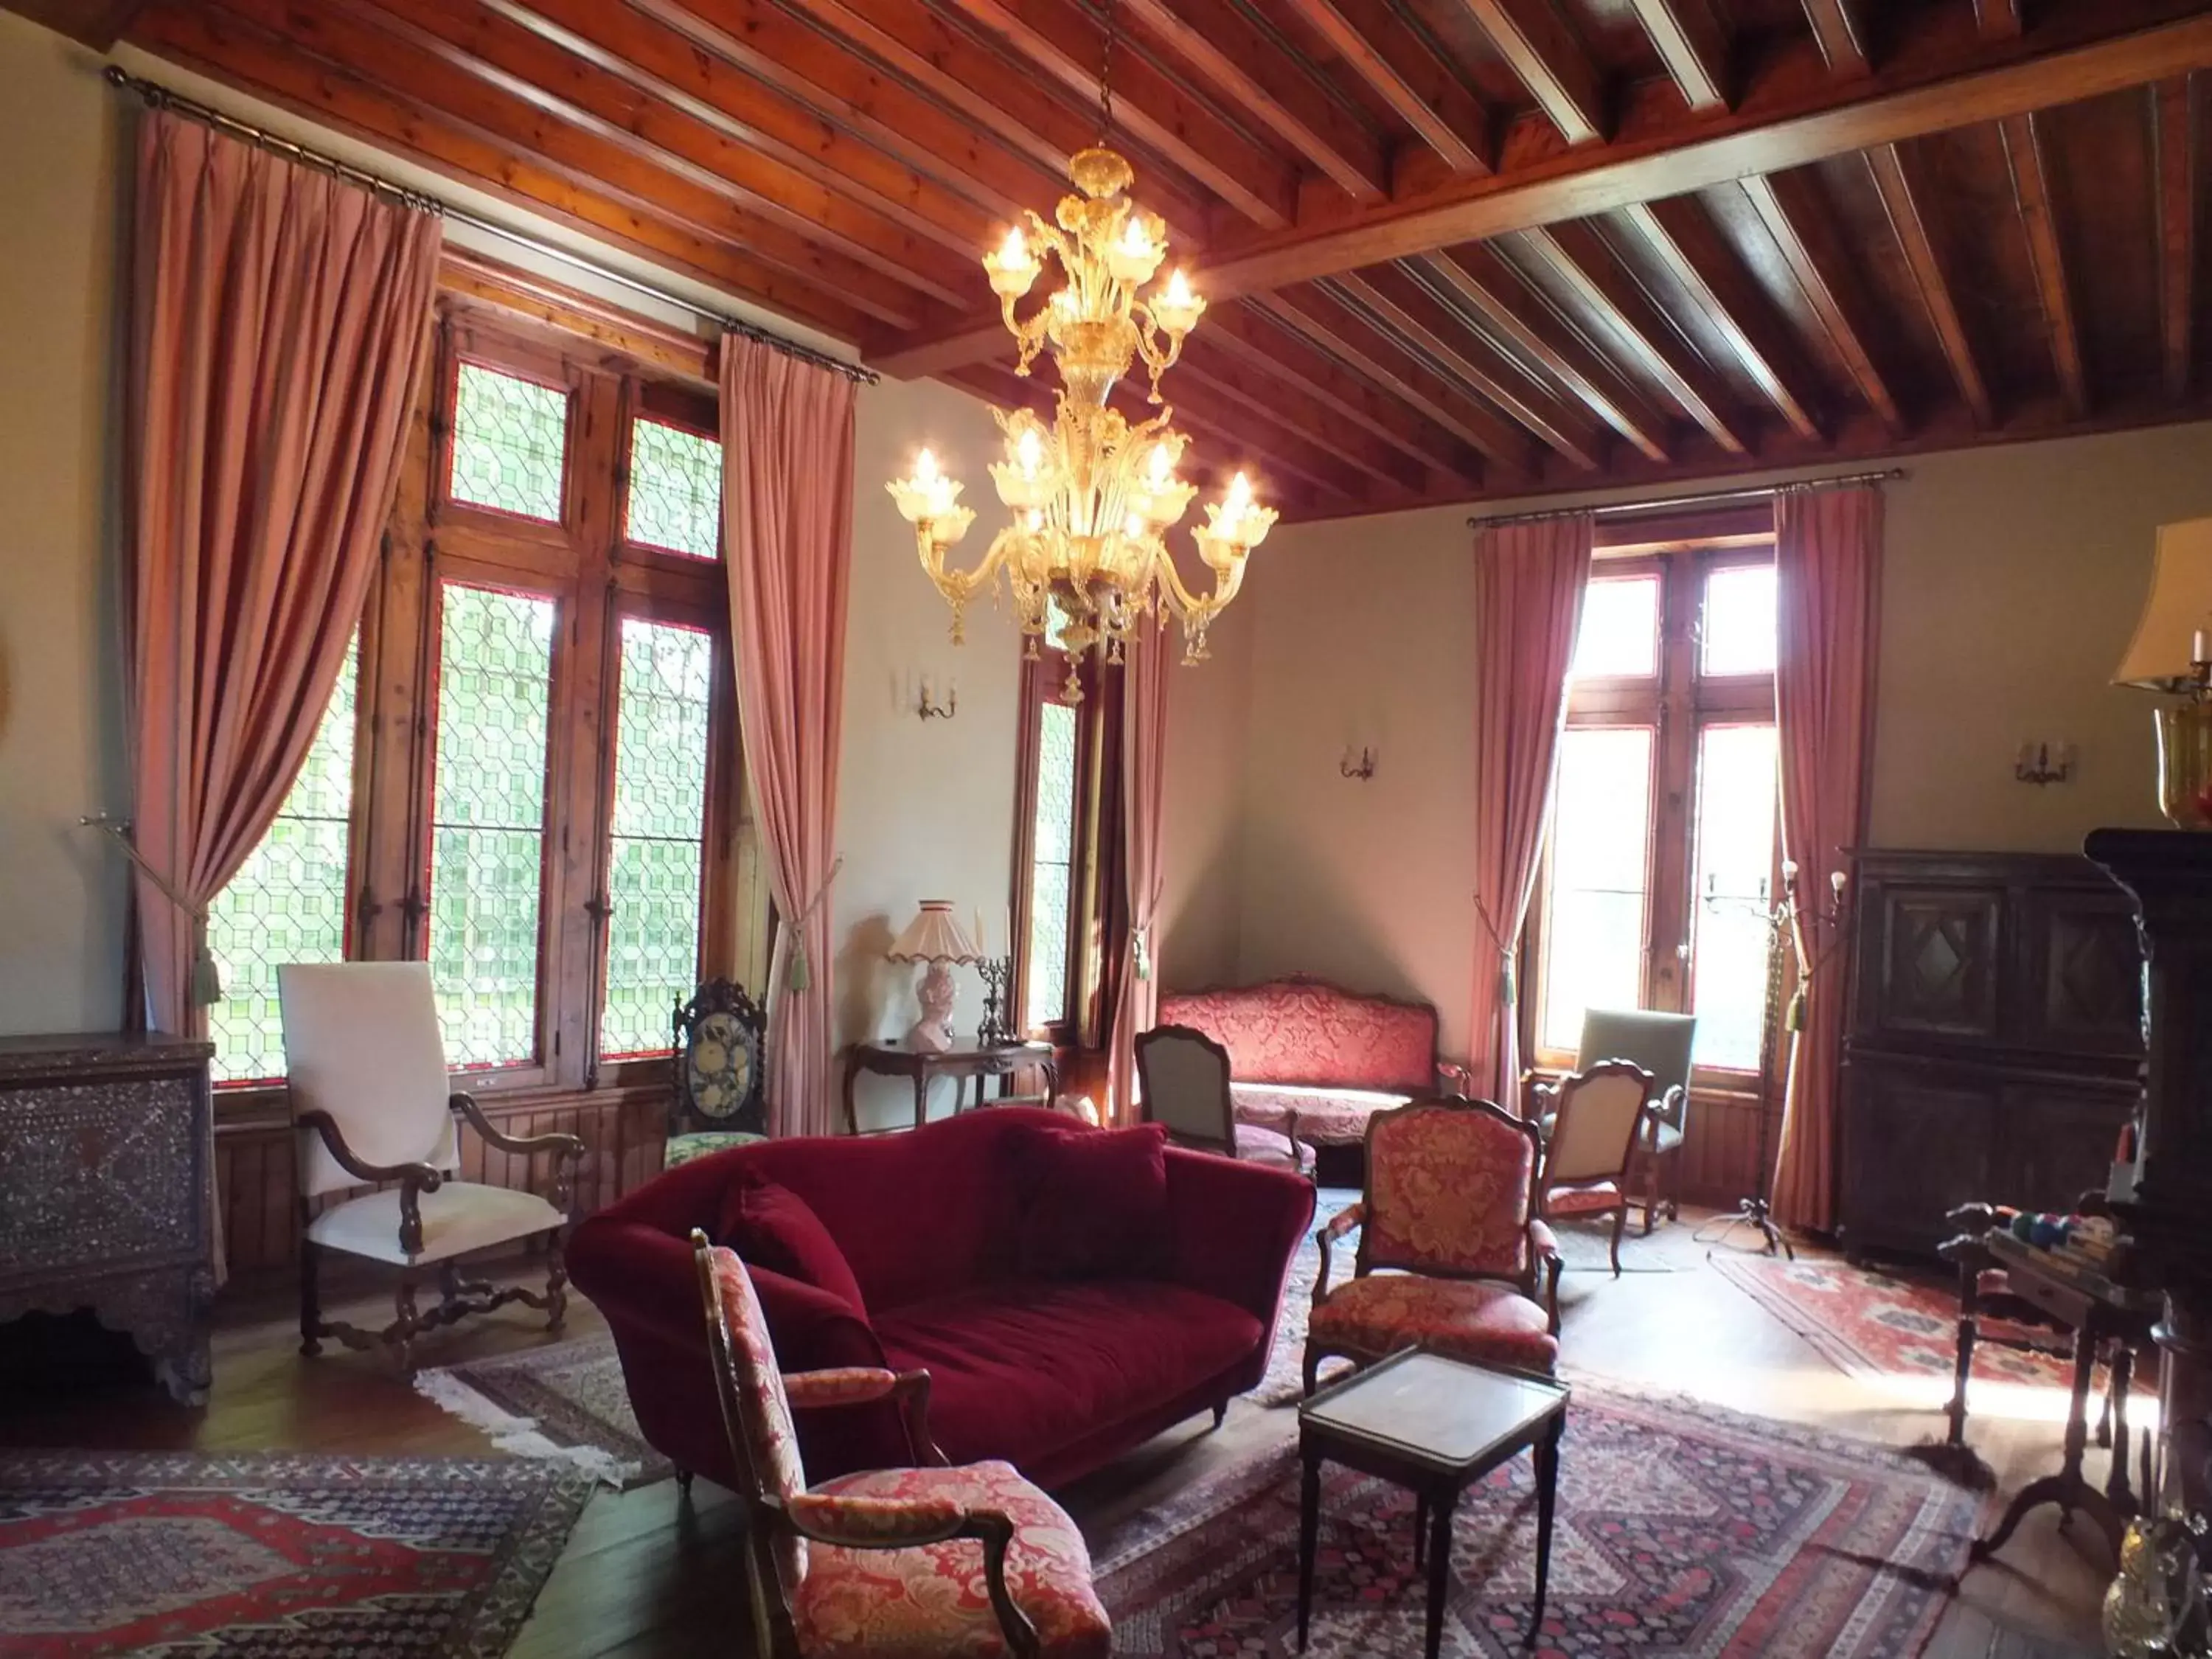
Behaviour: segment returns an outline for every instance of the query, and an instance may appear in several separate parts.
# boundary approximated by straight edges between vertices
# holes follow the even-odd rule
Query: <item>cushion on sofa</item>
[[[1368,1120],[1377,1111],[1401,1105],[1413,1097],[1408,1092],[1316,1086],[1291,1087],[1275,1085],[1231,1083],[1231,1095],[1237,1121],[1290,1133],[1294,1116],[1297,1138],[1314,1145],[1360,1145],[1364,1142]]]
[[[1009,1282],[973,1293],[900,1310],[879,1321],[876,1334],[893,1369],[927,1368],[933,1377],[929,1421],[933,1438],[955,1464],[982,1456],[1005,1457],[1024,1468],[1042,1467],[1055,1452],[1115,1419],[1135,1418],[1244,1359],[1264,1335],[1261,1322],[1251,1313],[1211,1295],[1156,1279]]]
[[[844,1253],[812,1207],[796,1193],[776,1182],[752,1174],[732,1184],[723,1200],[716,1240],[736,1252],[747,1265],[764,1267],[836,1297],[866,1318],[866,1303]]]
[[[1025,1192],[1016,1255],[1023,1276],[1047,1279],[1143,1277],[1163,1270],[1170,1248],[1164,1126],[1147,1123],[1127,1129],[1035,1138],[1023,1146],[1020,1159]]]
[[[1432,1006],[1348,993],[1319,981],[1296,976],[1249,987],[1163,997],[1159,1021],[1195,1027],[1230,1049],[1234,1079],[1246,1082],[1372,1089],[1419,1095],[1434,1089],[1437,1018]]]

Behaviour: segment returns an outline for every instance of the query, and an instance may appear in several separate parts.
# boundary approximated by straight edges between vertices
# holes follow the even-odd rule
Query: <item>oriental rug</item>
[[[450,1413],[486,1431],[497,1449],[520,1457],[560,1462],[621,1491],[672,1477],[674,1466],[645,1441],[632,1409],[620,1361],[611,1336],[598,1334],[416,1374],[416,1389]]]
[[[168,1453],[0,1452],[0,1650],[13,1659],[92,1659],[126,1655],[174,1659],[325,1659],[341,1655],[374,1655],[380,1659],[495,1659],[507,1652],[590,1495],[591,1484],[544,1465],[515,1461]]]
[[[1632,1652],[1644,1659],[1914,1658],[1924,1646],[1964,1571],[1981,1502],[1887,1448],[1674,1398],[1656,1399],[1577,1382],[1565,1442],[1547,1610],[1533,1650],[1521,1645],[1532,1608],[1535,1499],[1529,1458],[1516,1458],[1463,1496],[1455,1522],[1443,1652],[1451,1659],[1601,1659]],[[1099,1591],[1115,1623],[1115,1654],[1134,1659],[1284,1659],[1295,1653],[1299,1473],[1289,1419],[1279,1442],[1130,1521],[1095,1548]],[[1311,1655],[1316,1659],[1370,1659],[1421,1652],[1426,1577],[1413,1568],[1412,1495],[1388,1483],[1329,1464],[1324,1467]]]

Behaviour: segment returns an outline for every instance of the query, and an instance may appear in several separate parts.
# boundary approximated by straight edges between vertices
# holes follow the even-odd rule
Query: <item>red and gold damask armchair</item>
[[[1312,1393],[1322,1359],[1342,1355],[1364,1366],[1413,1345],[1470,1362],[1549,1372],[1558,1360],[1559,1255],[1550,1231],[1536,1215],[1540,1144],[1535,1126],[1486,1101],[1436,1098],[1375,1114],[1366,1135],[1366,1183],[1361,1201],[1334,1217],[1317,1235],[1321,1255],[1304,1358],[1304,1389]],[[1361,1231],[1352,1279],[1331,1289],[1330,1249],[1355,1226]]]
[[[738,1255],[692,1233],[716,1382],[747,1517],[744,1546],[757,1651],[765,1659],[939,1659],[939,1656],[1014,1656],[1016,1659],[1108,1659],[1111,1626],[1091,1587],[1089,1553],[1075,1524],[1057,1504],[1004,1462],[946,1468],[927,1432],[927,1374],[860,1367],[781,1375],[750,1276]],[[808,1490],[793,1426],[791,1410],[863,1404],[891,1398],[903,1407],[910,1443],[930,1466],[848,1474]]]

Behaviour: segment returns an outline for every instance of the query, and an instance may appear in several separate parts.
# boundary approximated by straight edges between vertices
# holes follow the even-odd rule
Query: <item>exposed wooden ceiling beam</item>
[[[1738,454],[1750,453],[1749,428],[1735,416],[1727,388],[1620,265],[1612,249],[1586,224],[1526,231],[1513,240],[1513,249],[1534,268],[1547,270],[1626,351],[1644,375],[1659,385],[1724,451]]]
[[[1832,214],[1814,176],[1802,172],[1745,179],[1741,186],[1818,319],[1864,401],[1889,430],[1901,431],[1905,422],[1893,393],[1873,357],[1870,345],[1877,337],[1863,291]]]
[[[1269,374],[1221,349],[1208,332],[1207,337],[1189,342],[1166,390],[1171,397],[1192,380],[1245,411],[1247,416],[1278,422],[1310,440],[1395,495],[1419,494],[1426,486],[1426,469],[1356,422],[1344,419],[1321,400],[1279,374]]]
[[[438,113],[317,56],[298,40],[265,33],[232,14],[184,0],[153,0],[134,26],[133,41],[151,52],[374,144],[414,155],[435,171],[684,270],[843,338],[859,339],[871,317],[882,323],[896,314],[915,315],[912,293],[785,231],[780,225],[726,204],[716,204],[712,230],[631,192],[624,179],[641,170],[626,157],[607,175],[558,163],[532,145],[511,145],[459,116]]]
[[[1247,302],[1212,307],[1194,341],[1298,390],[1346,422],[1371,434],[1430,472],[1457,487],[1474,487],[1485,477],[1482,460],[1469,447],[1425,421],[1403,404],[1351,374],[1303,337]]]
[[[1479,245],[1427,256],[1419,263],[1429,277],[1528,356],[1538,362],[1595,414],[1654,461],[1668,459],[1663,421],[1586,341],[1535,295],[1494,251]]]
[[[1923,199],[1925,192],[1917,182],[1904,151],[1897,145],[1883,145],[1866,152],[1867,163],[1961,398],[1978,428],[1989,428],[1996,422],[1992,400],[1941,258],[1936,252]]]
[[[128,31],[146,0],[5,0],[0,9],[13,12],[103,53],[110,50]]]
[[[1654,204],[1634,204],[1622,210],[1621,218],[1700,313],[1708,317],[1743,370],[1796,433],[1816,441],[1823,436],[1811,392],[1790,365],[1789,351],[1766,302],[1714,230],[1704,210],[1690,198]]]
[[[1226,398],[1201,377],[1179,374],[1163,392],[1164,403],[1210,459],[1224,465],[1247,463],[1269,477],[1291,476],[1322,492],[1348,501],[1371,501],[1367,478],[1358,470],[1312,436],[1290,428],[1278,415],[1256,415],[1239,399]],[[1141,405],[1142,394],[1132,390],[1133,399]]]
[[[1128,0],[1129,9],[1141,25],[1233,100],[1249,118],[1264,126],[1357,200],[1377,201],[1389,194],[1388,165],[1382,140],[1228,0]]]
[[[2184,76],[2153,87],[2159,279],[2158,299],[2165,386],[2167,397],[2178,402],[2189,392],[2194,347],[2193,324],[2197,290],[2198,194],[2197,179],[2198,113],[2195,83]]]
[[[1577,145],[1603,138],[1607,126],[1601,86],[1589,53],[1547,0],[1461,0],[1567,144]]]
[[[1655,49],[1692,110],[1724,109],[1728,102],[1728,34],[1711,0],[1632,0],[1633,6]]]
[[[1489,173],[1494,153],[1486,113],[1462,82],[1382,0],[1288,0],[1288,3],[1455,173],[1477,176]]]
[[[1296,214],[1296,180],[1291,169],[1254,143],[1202,101],[1187,94],[1124,40],[1112,48],[1115,124],[1210,188],[1237,211],[1263,228],[1290,226]],[[1004,40],[1012,50],[1079,98],[1097,99],[1103,39],[1095,22],[1071,0],[951,0],[974,24]]]
[[[2016,40],[2023,32],[2022,0],[1973,0],[1978,26],[1984,38],[1993,40]]]
[[[1864,76],[1872,70],[1858,0],[1803,0],[1804,9],[1822,56],[1831,73],[1842,79]]]
[[[1479,398],[1498,409],[1578,467],[1595,471],[1603,463],[1603,445],[1595,422],[1576,419],[1551,393],[1489,344],[1462,319],[1398,268],[1382,268],[1332,279],[1331,288],[1387,335],[1394,336],[1469,398]]]
[[[1733,111],[1694,116],[1686,128],[1656,127],[1606,146],[1570,150],[1487,179],[1464,178],[1287,234],[1259,234],[1210,252],[1194,273],[1214,300],[1310,280],[1466,241],[1481,240],[1905,140],[2130,88],[2212,65],[2212,13],[2146,24],[2144,9],[2131,0],[2100,0],[2095,9],[2067,13],[2067,35],[2044,30],[2045,50],[2023,56],[2018,46],[1961,56],[1951,38],[1905,40],[1875,74],[1851,82],[1806,76],[1804,53],[1771,53]],[[995,313],[981,313],[945,335],[877,347],[869,360],[894,374],[928,374],[989,348],[1001,330]]]
[[[1401,401],[1434,424],[1484,453],[1507,471],[1525,475],[1534,471],[1534,445],[1526,432],[1465,395],[1334,299],[1310,289],[1256,296],[1253,303],[1313,343],[1352,372]]]
[[[787,0],[830,35],[875,58],[983,133],[994,136],[1047,169],[1055,185],[1065,180],[1070,156],[1097,139],[1095,115],[1087,113],[1033,76],[1026,76],[954,23],[911,0]],[[1187,177],[1146,156],[1138,189],[1147,206],[1164,215],[1180,247],[1191,253],[1206,246],[1207,226],[1206,199]]]
[[[2000,126],[2012,180],[2015,206],[2024,230],[2043,311],[2061,398],[2071,417],[2086,417],[2090,400],[2081,346],[2037,120],[2032,113],[2007,118]]]

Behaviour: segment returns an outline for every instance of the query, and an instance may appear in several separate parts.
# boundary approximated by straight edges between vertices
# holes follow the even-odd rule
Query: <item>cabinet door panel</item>
[[[1987,1195],[1999,1099],[1996,1087],[1966,1072],[1856,1060],[1845,1066],[1848,1112],[1844,1138],[1844,1228],[1851,1247],[1928,1250],[1947,1236],[1945,1212],[1958,1204]]]
[[[1986,888],[1888,884],[1876,895],[1877,956],[1874,1028],[1880,1031],[1992,1040],[1998,1035],[1999,988],[2002,981],[2002,891]]]
[[[2101,1054],[2140,1052],[2142,1045],[2142,957],[2130,902],[2116,888],[2108,894],[2092,891],[2048,891],[2032,894],[2023,908],[2026,980],[2021,1012],[2024,1039],[2045,1048]]]
[[[2063,1212],[2072,1209],[2085,1190],[2104,1190],[2119,1132],[2131,1113],[2132,1099],[2114,1091],[2068,1089],[2063,1085],[2009,1085],[2004,1091],[1990,1199],[2027,1209]]]

